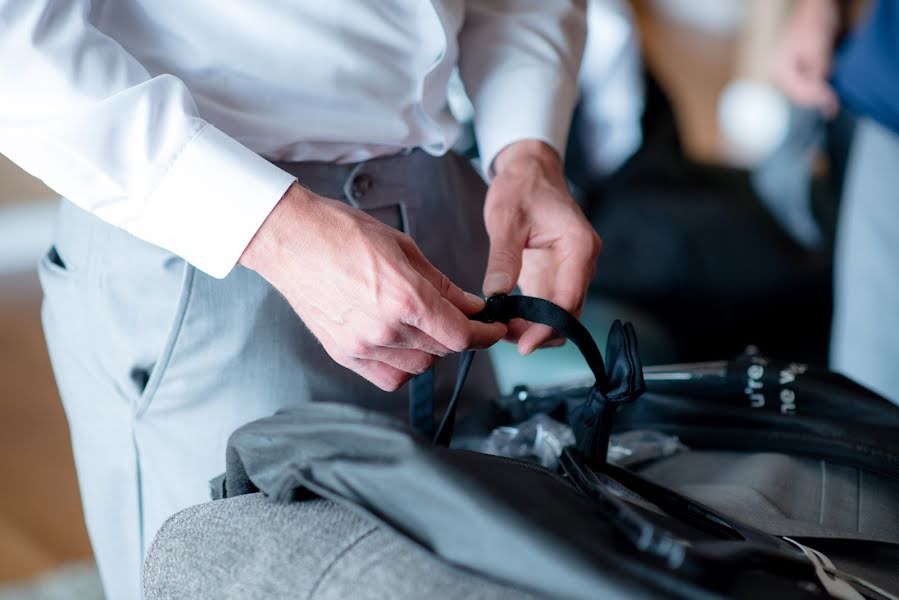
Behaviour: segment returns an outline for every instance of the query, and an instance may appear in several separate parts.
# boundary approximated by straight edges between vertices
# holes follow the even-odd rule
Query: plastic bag
[[[495,428],[482,444],[481,451],[490,454],[515,458],[532,459],[545,467],[554,470],[558,467],[558,460],[563,448],[575,443],[574,434],[568,426],[544,414],[537,414],[514,426],[506,426]]]
[[[482,443],[480,451],[488,454],[532,460],[552,470],[556,470],[563,447],[575,444],[575,437],[570,427],[544,414],[537,414],[513,426],[496,427]],[[629,466],[666,457],[687,449],[676,437],[652,430],[634,430],[611,435],[608,456],[609,462],[621,466]]]
[[[672,436],[655,430],[632,430],[611,435],[608,453],[608,461],[614,464],[625,467],[647,462],[672,455],[687,449],[676,436]]]

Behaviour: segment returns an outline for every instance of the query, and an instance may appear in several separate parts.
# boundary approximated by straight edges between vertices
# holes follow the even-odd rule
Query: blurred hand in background
[[[773,73],[775,82],[794,103],[804,107],[819,109],[826,118],[834,118],[839,108],[839,102],[835,92],[828,81],[832,64],[834,39],[839,26],[839,12],[835,0],[798,0],[785,26],[780,45],[774,56]]]

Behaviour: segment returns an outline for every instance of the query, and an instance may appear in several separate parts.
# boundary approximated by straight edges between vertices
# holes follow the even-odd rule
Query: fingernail
[[[474,308],[480,308],[484,306],[485,302],[482,298],[472,293],[468,292],[464,292],[465,300]]]
[[[511,278],[508,274],[502,273],[492,273],[485,278],[484,287],[484,291],[485,295],[490,296],[499,293],[508,292],[512,286]]]

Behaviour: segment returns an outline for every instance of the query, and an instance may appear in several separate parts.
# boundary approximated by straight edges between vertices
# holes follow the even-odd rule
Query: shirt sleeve
[[[0,152],[80,207],[146,241],[171,251],[212,276],[222,278],[229,273],[250,240],[294,178],[203,120],[185,83],[168,74],[152,76],[131,54],[89,22],[90,0],[0,0],[0,135]]]
[[[485,173],[491,176],[493,161],[497,154],[510,143],[525,139],[543,140],[564,156],[571,118],[577,98],[577,75],[583,51],[586,32],[584,0],[475,0],[467,3],[464,23],[459,35],[460,55],[460,74],[475,111],[474,125]]]

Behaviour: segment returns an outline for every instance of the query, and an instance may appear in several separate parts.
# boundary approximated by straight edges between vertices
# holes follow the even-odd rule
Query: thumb
[[[496,231],[490,232],[490,249],[488,263],[483,285],[483,292],[487,297],[500,293],[510,293],[516,285],[520,273],[522,262],[522,255],[526,245],[527,237],[527,230],[519,225],[511,223],[503,223]]]

